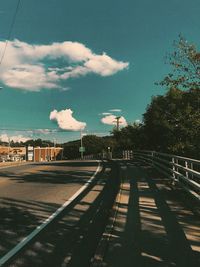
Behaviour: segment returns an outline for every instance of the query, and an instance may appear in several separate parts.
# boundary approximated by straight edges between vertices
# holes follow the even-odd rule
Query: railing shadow
[[[152,176],[147,175],[147,165],[141,167],[134,163],[128,165],[128,173],[130,186],[128,199],[128,203],[123,204],[119,204],[119,210],[117,216],[118,220],[115,224],[114,230],[112,233],[111,246],[105,257],[105,262],[94,266],[121,267],[162,267],[166,266],[189,267],[195,267],[199,266],[200,253],[194,252],[183,230],[182,226],[178,220],[175,212],[171,210],[164,193],[157,185],[157,180]],[[182,220],[186,225],[188,213],[182,213]],[[194,224],[194,226],[199,227],[193,221],[191,216],[189,222]],[[168,182],[166,178],[163,185],[163,189]],[[200,239],[196,241],[200,247]],[[125,197],[129,191],[124,191]],[[171,201],[175,200],[170,197]]]
[[[51,203],[47,203],[36,201],[26,201],[9,198],[0,198],[1,205],[0,214],[0,240],[1,238],[0,252],[1,258],[8,251],[14,247],[21,240],[29,233],[33,231],[42,221],[46,219],[48,215],[54,212],[59,206],[59,205]]]
[[[157,207],[166,231],[169,242],[170,251],[174,262],[175,262],[177,266],[183,267],[192,266],[197,266],[197,261],[196,261],[194,253],[186,236],[184,232],[182,227],[178,221],[176,215],[170,208],[164,196],[163,192],[159,190],[154,180],[154,179],[149,178],[148,181],[149,186],[154,195],[155,202]]]
[[[0,179],[10,179],[15,181],[18,183],[39,183],[43,184],[47,183],[56,184],[61,184],[76,183],[83,184],[87,181],[89,177],[91,177],[94,172],[86,168],[93,166],[97,166],[97,163],[94,163],[94,165],[87,165],[89,164],[81,165],[77,165],[82,167],[82,169],[77,169],[77,170],[73,167],[77,166],[72,162],[72,164],[68,163],[68,165],[63,165],[64,167],[68,166],[73,168],[71,170],[66,169],[66,170],[62,168],[62,163],[57,165],[61,168],[45,170],[42,166],[40,170],[40,168],[37,168],[37,173],[34,169],[34,168],[30,171],[25,169],[24,171],[20,171],[16,173],[16,170],[12,171],[11,169],[3,170],[0,171]],[[56,165],[52,164],[48,166],[58,166]],[[38,165],[38,167],[40,166],[42,165]]]
[[[123,189],[124,199],[128,200],[123,202],[118,202],[118,208],[117,220],[113,229],[112,234],[111,248],[105,255],[107,260],[96,265],[103,267],[193,267],[199,266],[200,253],[195,253],[191,248],[191,244],[188,240],[177,216],[177,211],[172,209],[169,201],[175,202],[176,197],[171,190],[166,190],[168,181],[155,176],[151,169],[145,165],[141,166],[137,163],[132,163],[124,160],[123,164],[127,167],[127,177],[124,178],[130,187]],[[103,164],[102,179],[98,179],[98,184],[91,184],[89,188],[71,205],[59,216],[57,220],[53,223],[30,244],[30,246],[14,259],[14,266],[17,267],[59,267],[88,267],[93,256],[106,224],[116,195],[118,190],[120,172],[116,164],[111,162]],[[12,207],[12,212],[19,208],[16,213],[18,220],[21,216],[24,223],[23,216],[27,218],[29,225],[38,223],[35,217],[33,216],[34,212],[24,213],[24,209],[29,203],[24,202]],[[181,216],[181,221],[186,228],[191,222],[196,227],[200,226],[193,221],[193,214],[188,215],[185,211],[178,211]],[[43,203],[31,203],[32,208],[36,208],[48,211],[56,207],[51,206],[47,206]],[[193,243],[200,246],[197,235]],[[12,262],[6,266],[13,266]],[[124,169],[123,176],[126,171]],[[110,175],[110,168],[112,171]]]
[[[76,266],[86,267],[89,263],[103,231],[109,215],[109,210],[113,203],[116,194],[117,186],[113,188],[114,173],[110,176],[110,167],[114,170],[110,164],[104,165],[102,172],[99,176],[99,178],[96,183],[91,184],[74,202],[58,216],[57,220],[50,225],[36,238],[33,241],[27,248],[14,258],[7,266],[26,267],[37,267]]]

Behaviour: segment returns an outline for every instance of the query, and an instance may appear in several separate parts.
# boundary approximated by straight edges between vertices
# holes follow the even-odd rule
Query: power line
[[[7,39],[0,59],[0,67],[2,63],[5,55],[9,40],[10,40],[12,31],[13,30],[16,19],[20,4],[21,0],[18,0],[15,10],[13,18],[11,23],[10,30],[9,30]]]

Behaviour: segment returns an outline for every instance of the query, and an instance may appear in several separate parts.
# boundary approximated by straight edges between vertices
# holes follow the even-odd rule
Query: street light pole
[[[8,157],[10,160],[10,138],[8,138]]]

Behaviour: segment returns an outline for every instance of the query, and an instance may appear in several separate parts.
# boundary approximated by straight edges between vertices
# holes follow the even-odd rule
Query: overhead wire
[[[15,23],[17,15],[20,5],[21,0],[18,0],[17,3],[13,17],[10,27],[7,38],[5,45],[3,49],[2,56],[1,54],[0,61],[0,66],[2,65],[3,59],[4,59],[8,44],[8,43],[10,40],[11,36]]]

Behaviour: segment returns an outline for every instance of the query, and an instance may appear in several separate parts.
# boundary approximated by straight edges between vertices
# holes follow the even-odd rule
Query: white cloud
[[[113,59],[104,53],[102,54],[104,55],[93,55],[89,60],[85,62],[84,66],[91,72],[94,72],[101,75],[102,76],[108,76],[112,75],[121,70],[128,67],[128,63],[117,61]]]
[[[56,111],[58,110],[53,110],[50,114],[50,120],[55,120],[58,124],[59,128],[64,130],[71,131],[79,131],[85,129],[87,123],[78,121],[72,116],[73,112],[71,109],[65,109],[67,110]]]
[[[40,134],[47,135],[52,133],[56,133],[57,131],[57,129],[35,129],[31,132],[35,134]]]
[[[94,73],[103,76],[109,76],[128,67],[129,63],[115,60],[106,54],[98,55],[93,52],[83,44],[76,42],[72,42],[68,41],[59,43],[54,43],[47,45],[33,45],[17,40],[8,41],[8,44],[5,56],[1,66],[0,81],[10,87],[30,91],[37,91],[44,89],[62,88],[60,84],[61,81],[86,75],[89,73]],[[62,59],[66,67],[47,67],[45,64],[45,60],[50,61],[54,66],[58,59]],[[0,41],[0,51],[3,51],[6,41]]]
[[[104,113],[100,113],[99,115],[104,115],[102,116],[111,115],[111,113],[109,112],[102,112]]]
[[[103,124],[112,125],[116,125],[116,116],[114,115],[108,115],[104,117],[101,119],[101,121]],[[119,122],[120,120],[120,125],[123,126],[127,126],[127,122],[125,118],[122,116],[121,115]]]
[[[62,93],[63,92],[67,91],[71,89],[70,87],[63,87],[59,89]]]
[[[4,84],[5,84],[10,87],[23,89],[29,91],[38,91],[42,88],[47,88],[51,89],[57,87],[59,87],[55,85],[55,80],[53,80],[50,73],[49,74],[45,72],[44,68],[42,66],[26,65],[19,65],[18,67],[7,70],[4,74],[0,74],[0,78]]]
[[[112,112],[122,112],[122,110],[120,109],[112,109],[108,111]]]
[[[139,119],[138,119],[136,120],[135,121],[136,124],[141,124],[143,122]]]
[[[9,136],[6,134],[1,134],[0,136],[0,140],[3,142],[7,142],[11,141],[18,142],[25,142],[31,139],[22,135],[10,136]]]

